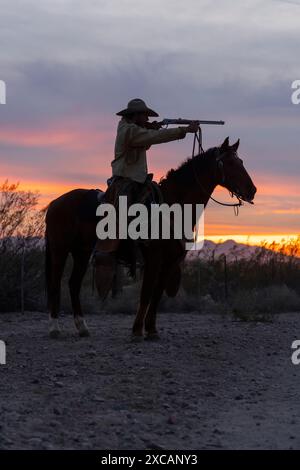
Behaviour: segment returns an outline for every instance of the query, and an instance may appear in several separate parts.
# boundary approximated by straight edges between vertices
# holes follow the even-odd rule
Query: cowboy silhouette
[[[194,122],[187,126],[167,129],[162,129],[159,123],[155,121],[150,123],[148,117],[158,117],[158,114],[153,109],[149,108],[143,100],[137,98],[129,101],[127,107],[115,114],[121,117],[118,125],[114,151],[114,159],[111,163],[112,169],[112,176],[108,181],[108,188],[105,195],[105,202],[117,206],[119,196],[127,195],[127,204],[129,205],[140,201],[140,197],[144,192],[146,187],[151,182],[153,175],[148,173],[147,158],[146,152],[152,145],[164,143],[185,138],[187,133],[194,133],[198,131],[199,127],[198,123]],[[116,265],[116,253],[120,243],[119,239],[108,239],[102,240],[98,239],[94,253],[94,259],[98,266],[101,265],[101,282],[99,282],[103,289],[103,293],[99,293],[101,297],[105,298],[107,293],[110,289]]]

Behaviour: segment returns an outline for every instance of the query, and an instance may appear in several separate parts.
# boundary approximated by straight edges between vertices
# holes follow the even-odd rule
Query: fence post
[[[224,255],[224,282],[225,296],[226,302],[228,299],[228,283],[227,266],[227,258],[225,254]]]
[[[201,290],[201,265],[200,260],[198,257],[197,270],[197,280],[198,290],[197,294],[199,297],[199,294]]]
[[[23,238],[22,246],[21,263],[21,313],[24,314],[24,273],[25,255],[25,238]]]

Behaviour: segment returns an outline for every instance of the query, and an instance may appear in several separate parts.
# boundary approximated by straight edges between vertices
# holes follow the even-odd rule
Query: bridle
[[[201,128],[199,128],[198,132],[195,133],[194,137],[192,157],[192,166],[194,175],[197,185],[201,188],[203,192],[207,194],[211,200],[220,205],[229,207],[233,207],[235,215],[238,215],[239,211],[239,207],[243,205],[243,202],[240,195],[236,192],[230,191],[229,192],[232,198],[236,197],[238,201],[237,203],[224,203],[213,198],[209,192],[204,188],[202,183],[199,178],[197,171],[194,164],[195,152],[196,141],[198,141],[198,156],[204,153],[202,145],[202,135]],[[226,176],[224,170],[224,166],[223,159],[227,153],[225,152],[220,154],[220,149],[216,148],[215,152],[219,155],[216,155],[217,170],[220,170],[221,174],[221,183],[225,183]],[[235,152],[237,159],[239,155]]]

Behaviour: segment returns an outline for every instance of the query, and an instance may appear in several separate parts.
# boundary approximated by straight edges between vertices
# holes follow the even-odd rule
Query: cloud
[[[300,6],[300,1],[298,0],[299,1],[295,0],[272,0],[275,1],[288,4],[297,5],[295,6]]]
[[[126,105],[130,98],[141,97],[163,117],[181,117],[226,120],[225,127],[204,127],[204,147],[217,145],[229,134],[233,140],[241,136],[241,153],[254,175],[271,174],[275,179],[288,180],[291,175],[300,174],[298,128],[300,107],[290,104],[291,82],[299,77],[298,50],[299,22],[293,6],[300,1],[246,0],[242,2],[218,0],[172,0],[144,2],[137,0],[42,0],[17,1],[1,0],[0,49],[1,77],[7,84],[7,104],[0,107],[0,163],[2,172],[29,179],[58,178],[77,185],[80,180],[97,185],[97,177],[104,181],[110,170],[117,120],[115,113]],[[191,138],[152,149],[148,165],[161,175],[191,153]]]

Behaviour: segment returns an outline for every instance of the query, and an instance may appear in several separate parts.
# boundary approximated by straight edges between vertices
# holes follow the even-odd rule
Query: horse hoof
[[[84,319],[78,316],[74,318],[74,321],[76,329],[80,337],[89,337],[90,335],[87,325]]]
[[[55,339],[59,338],[61,334],[59,330],[51,330],[49,333],[49,335],[51,339]]]
[[[136,335],[132,334],[131,337],[131,342],[134,343],[140,343],[144,341],[144,336],[142,335]]]
[[[79,331],[79,336],[82,337],[89,337],[90,335],[90,334],[89,330],[85,329]]]
[[[146,337],[145,338],[146,340],[151,341],[156,341],[160,340],[160,337],[158,333],[156,332],[154,333],[148,333]]]

